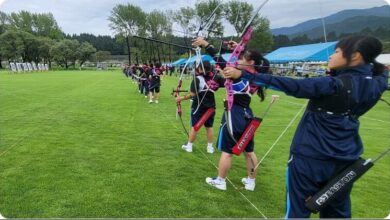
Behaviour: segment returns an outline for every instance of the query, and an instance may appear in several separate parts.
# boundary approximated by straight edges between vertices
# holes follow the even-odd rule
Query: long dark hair
[[[348,65],[352,58],[353,53],[358,52],[361,54],[366,64],[373,64],[373,70],[372,68],[373,75],[378,75],[383,73],[385,68],[384,64],[379,63],[375,60],[378,55],[381,54],[383,46],[381,42],[377,38],[369,36],[358,35],[356,36],[352,36],[346,37],[342,39],[336,44],[336,48],[340,48],[343,53],[343,57],[346,58]]]
[[[247,50],[246,50],[242,53],[240,58],[242,57],[249,61],[252,60],[254,61],[254,67],[257,73],[266,73],[266,74],[270,73],[270,63],[267,59],[263,57],[261,53],[255,50],[251,50],[249,49]],[[263,87],[259,87],[257,91],[257,95],[259,96],[261,101],[264,101],[266,95],[265,90]]]

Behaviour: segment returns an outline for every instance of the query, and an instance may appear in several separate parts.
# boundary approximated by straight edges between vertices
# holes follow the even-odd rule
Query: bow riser
[[[239,58],[241,54],[245,49],[246,44],[248,43],[252,36],[253,31],[253,27],[249,26],[247,29],[240,42],[236,47],[229,58],[227,63],[226,66],[229,67],[237,67]],[[230,111],[232,107],[234,99],[233,96],[234,94],[232,86],[233,82],[230,78],[225,81],[225,86],[227,93],[226,99],[227,101],[227,111]]]

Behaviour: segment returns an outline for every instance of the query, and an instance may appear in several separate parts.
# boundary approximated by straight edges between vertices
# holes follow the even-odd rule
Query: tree
[[[249,48],[255,48],[263,53],[268,52],[272,49],[273,42],[272,33],[270,32],[269,25],[269,20],[265,18],[260,18],[253,32],[252,37],[248,45]]]
[[[87,42],[89,43],[98,50],[105,51],[110,51],[111,54],[116,55],[122,55],[126,54],[124,50],[125,40],[122,41],[124,42],[117,42],[117,39],[110,36],[100,36],[102,35],[96,36],[91,34],[83,33],[79,35],[67,35],[66,38],[71,39],[78,40],[80,43]]]
[[[336,41],[337,39],[337,35],[335,31],[331,31],[333,32],[329,32],[327,35],[327,41]]]
[[[4,33],[0,35],[0,53],[4,59],[8,60],[9,61],[14,61],[18,60],[21,55],[20,47],[18,38],[19,38],[17,31],[13,30],[9,30]]]
[[[77,40],[64,40],[66,45],[68,46],[73,53],[69,56],[69,60],[73,65],[74,69],[77,60],[80,56],[79,52],[80,44]]]
[[[69,65],[69,62],[73,64],[74,68],[75,67],[75,63],[77,59],[79,56],[78,54],[79,42],[75,40],[64,39],[56,43],[51,49],[50,53],[52,54],[53,58],[57,63],[58,64],[68,69]]]
[[[3,34],[9,27],[9,16],[5,13],[0,11],[0,34]]]
[[[48,37],[52,39],[61,39],[64,37],[62,32],[57,23],[54,17],[51,13],[46,13],[48,14],[34,14],[33,17],[33,30],[35,34],[39,36]]]
[[[273,50],[278,49],[278,48],[287,46],[291,45],[290,42],[290,40],[287,35],[276,35],[278,36],[273,36],[273,42],[274,42],[273,46]]]
[[[252,5],[246,2],[242,2],[238,0],[232,0],[227,3],[225,10],[225,17],[229,22],[235,29],[238,37],[245,31],[244,29],[247,25],[251,18],[254,13],[254,9]],[[248,45],[248,47],[257,49],[263,52],[267,52],[272,49],[273,41],[273,37],[270,31],[269,24],[269,20],[263,17],[256,16],[251,23],[253,29],[252,37]]]
[[[197,29],[201,25],[204,25],[205,22],[207,22],[206,19],[209,19],[213,11],[219,6],[219,7],[215,12],[215,13],[211,19],[211,24],[208,30],[204,30],[209,36],[214,37],[221,37],[223,34],[224,28],[222,24],[222,19],[223,5],[219,5],[223,2],[220,0],[204,0],[200,1],[195,4],[195,8],[198,21],[200,25],[197,25]]]
[[[40,58],[39,57],[39,49],[38,51],[39,46],[39,42],[37,38],[33,35],[27,32],[23,31],[18,31],[19,39],[18,37],[20,50],[22,52],[21,55],[23,62],[30,62],[32,61],[39,62]]]
[[[233,0],[228,2],[226,7],[224,8],[225,10],[225,17],[228,22],[234,27],[237,35],[235,36],[240,37],[239,34],[241,34],[246,25],[250,19],[254,9],[252,5],[246,2],[236,1],[238,0]],[[252,22],[256,24],[256,21]]]
[[[111,57],[111,53],[108,51],[99,51],[95,53],[97,63],[98,62],[102,62],[110,59]]]
[[[21,11],[18,13],[14,13],[16,12],[11,13],[9,20],[10,20],[10,25],[15,29],[30,33],[38,36],[48,37],[54,39],[63,39],[63,34],[56,21],[54,17],[51,13],[35,14],[31,13],[27,11]]]
[[[365,28],[360,31],[361,34],[365,35],[374,36],[374,33],[370,27],[367,27]]]
[[[51,52],[52,45],[55,45],[55,40],[46,37],[42,37],[40,38],[39,39],[39,46],[38,50],[41,58],[46,65],[47,62],[50,68],[51,68],[51,62],[53,58],[53,56]]]
[[[129,37],[131,35],[144,35],[145,29],[146,14],[142,10],[140,7],[129,4],[125,5],[119,4],[112,9],[111,14],[108,18],[110,22],[109,26],[113,30],[118,34],[125,36],[127,45],[129,65],[131,62],[131,52]]]
[[[23,62],[30,62],[36,60],[39,56],[38,49],[39,44],[37,38],[33,35],[24,31],[18,30],[9,30],[1,35],[0,53],[4,56],[3,57],[9,60],[17,60],[22,57]]]
[[[194,9],[190,7],[183,7],[176,11],[172,12],[172,16],[171,17],[174,22],[175,22],[181,27],[185,37],[186,36],[191,32],[194,32],[195,30],[195,17],[196,13],[195,9]]]
[[[294,45],[301,45],[311,43],[311,41],[306,34],[302,35],[296,37],[292,39],[291,40],[291,44]]]
[[[21,58],[25,62],[33,62],[38,63],[44,60],[46,64],[48,60],[50,65],[50,58],[51,60],[50,48],[54,43],[54,41],[48,38],[38,37],[26,32],[22,31],[8,31],[4,34],[6,39],[4,45],[2,45],[4,54],[7,54],[9,60],[16,60]]]
[[[237,38],[244,30],[244,29],[248,23],[254,13],[254,9],[252,5],[246,2],[236,1],[238,0],[233,0],[229,2],[225,8],[225,17],[229,22],[235,29],[237,34]],[[251,24],[255,30],[259,28],[263,29],[264,28],[259,26],[264,26],[267,22],[269,23],[268,19],[258,16],[256,16],[253,20]]]
[[[172,25],[168,17],[169,16],[166,16],[164,12],[156,10],[155,10],[147,14],[146,23],[146,33],[151,37],[155,39],[159,39],[163,36],[164,36],[168,35],[172,33]]]
[[[9,25],[9,18],[7,14],[3,12],[0,11],[0,35],[4,33],[7,29]],[[0,54],[0,69],[4,68],[2,66],[2,61],[3,57],[1,53]]]
[[[78,59],[81,67],[88,59],[89,61],[96,52],[96,48],[94,48],[91,44],[87,42],[83,42],[79,48],[79,57]]]
[[[10,14],[10,22],[12,27],[18,30],[25,31],[23,32],[33,33],[33,16],[30,12],[22,10],[18,13],[13,12],[13,13]]]

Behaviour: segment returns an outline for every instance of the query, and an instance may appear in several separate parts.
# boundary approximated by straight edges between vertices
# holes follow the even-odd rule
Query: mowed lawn
[[[205,184],[205,176],[215,176],[220,153],[207,154],[205,132],[201,131],[195,144],[193,153],[187,153],[181,150],[181,145],[187,141],[179,120],[175,116],[176,106],[170,93],[177,83],[178,77],[165,77],[163,81],[160,104],[148,104],[146,99],[137,92],[136,85],[124,76],[120,70],[112,71],[62,71],[12,75],[5,72],[0,73],[0,213],[7,218],[61,218],[78,217],[109,218],[144,217],[148,218],[167,217],[187,218],[198,217],[223,218],[284,218],[285,196],[285,173],[291,140],[307,100],[291,98],[279,92],[268,90],[266,102],[261,103],[255,97],[251,103],[256,115],[260,115],[268,105],[272,93],[281,95],[280,100],[274,105],[255,136],[255,151],[259,159],[263,159],[259,170],[255,192],[242,191],[241,178],[245,176],[245,164],[243,156],[235,157],[229,176],[228,191],[221,192]],[[387,155],[356,183],[352,195],[353,218],[383,218],[390,213],[390,156]],[[373,109],[361,118],[361,134],[365,147],[364,158],[374,158],[390,144],[390,106],[380,101]],[[226,92],[222,88],[217,95],[217,114],[214,130],[217,135],[222,111],[222,100]],[[183,121],[188,124],[190,105],[188,101],[183,103]],[[188,88],[190,80],[185,80],[182,88]],[[390,100],[390,94],[386,91],[384,98]],[[262,157],[273,146],[267,157]]]

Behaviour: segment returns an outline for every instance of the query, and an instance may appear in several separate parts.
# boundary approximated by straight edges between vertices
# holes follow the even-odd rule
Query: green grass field
[[[154,218],[158,217],[175,218],[207,217],[214,218],[284,218],[285,194],[285,172],[291,140],[302,113],[306,100],[296,99],[275,91],[268,91],[266,102],[260,103],[256,98],[252,102],[252,107],[258,116],[268,106],[270,94],[281,94],[280,100],[274,105],[255,136],[255,152],[260,160],[274,143],[278,139],[272,150],[260,165],[255,192],[242,191],[240,181],[245,175],[245,165],[243,156],[234,158],[233,165],[228,177],[231,181],[226,192],[219,191],[205,184],[205,176],[216,176],[219,153],[207,154],[205,131],[201,131],[194,145],[194,152],[190,154],[181,150],[181,145],[187,141],[179,120],[175,116],[176,106],[170,92],[177,83],[177,77],[164,77],[160,104],[148,104],[146,99],[138,93],[135,85],[118,71],[60,71],[41,73],[11,75],[5,72],[0,73],[0,213],[6,218],[68,218],[72,217],[115,218],[137,217]],[[387,155],[356,183],[352,195],[353,218],[383,218],[390,213],[390,156]],[[365,147],[364,158],[374,157],[390,145],[390,121],[389,106],[380,101],[373,109],[361,118],[361,134]],[[222,101],[226,91],[220,90],[217,96],[217,115],[214,130],[217,135],[222,111]],[[183,102],[183,122],[189,122],[190,102]],[[188,88],[190,80],[185,80],[183,88]],[[386,91],[384,98],[390,100],[390,94]]]

